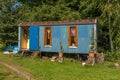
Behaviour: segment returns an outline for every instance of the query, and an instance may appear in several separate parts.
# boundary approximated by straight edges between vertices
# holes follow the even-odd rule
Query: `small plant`
[[[33,59],[38,58],[39,54],[40,56],[40,51],[38,50],[36,51],[34,51],[32,57]]]
[[[60,42],[60,52],[63,52],[63,49],[62,42]]]
[[[60,50],[59,55],[58,62],[62,63],[63,61],[63,49],[62,42],[60,42]]]
[[[108,52],[110,51],[106,52],[106,60],[110,61],[114,61],[119,59],[120,57],[120,51],[118,51]]]
[[[92,43],[90,46],[90,51],[93,51],[94,47],[94,45]]]

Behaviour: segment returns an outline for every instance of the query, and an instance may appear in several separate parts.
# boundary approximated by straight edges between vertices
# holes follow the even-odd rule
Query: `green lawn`
[[[25,79],[21,77],[16,73],[10,70],[2,65],[0,65],[0,80],[25,80]]]
[[[53,62],[52,62],[49,60],[33,59],[29,57],[27,57],[21,58],[20,56],[16,55],[12,55],[12,56],[0,54],[0,61],[2,61],[3,59],[3,61],[17,65],[24,70],[30,72],[33,76],[39,80],[120,80],[120,71],[119,69],[115,69],[115,68],[111,62],[104,62],[103,65],[96,65],[92,67],[88,66],[83,66],[82,67],[81,62],[77,61],[71,62],[66,59],[65,59],[63,63]]]

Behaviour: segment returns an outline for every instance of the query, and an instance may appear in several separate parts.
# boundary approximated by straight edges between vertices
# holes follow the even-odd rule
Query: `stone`
[[[54,62],[56,61],[57,57],[56,56],[52,56],[51,61]]]

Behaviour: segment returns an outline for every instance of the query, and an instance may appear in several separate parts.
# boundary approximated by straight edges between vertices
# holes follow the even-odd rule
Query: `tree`
[[[19,7],[18,7],[14,9],[12,9],[13,4],[15,3],[14,0],[9,1],[9,0],[5,1],[2,1],[0,5],[1,10],[0,15],[0,35],[1,41],[8,45],[11,44],[16,44],[17,43],[18,29],[17,31],[18,28],[17,27],[19,22],[19,18],[20,14],[18,14],[19,12]]]
[[[120,17],[120,4],[119,0],[79,0],[39,0],[7,0],[3,1],[4,0],[0,1],[0,38],[2,41],[9,40],[5,42],[7,43],[5,44],[9,44],[9,41],[14,40],[16,41],[17,39],[18,24],[22,22],[43,21],[49,21],[68,20],[74,20],[87,19],[91,19],[96,18],[98,23],[98,47],[100,51],[103,50],[112,50],[112,51],[117,49],[120,48],[120,25],[119,21]],[[21,3],[22,5],[23,6],[13,8],[13,5],[16,3]]]
[[[101,1],[101,5],[100,8],[102,12],[102,13],[99,18],[100,26],[103,26],[104,29],[106,25],[107,29],[106,31],[108,32],[106,34],[108,35],[109,39],[108,43],[109,41],[110,43],[110,48],[112,52],[116,47],[117,46],[118,47],[119,46],[120,48],[120,45],[119,44],[115,44],[117,43],[115,42],[120,43],[119,39],[118,41],[119,37],[120,31],[119,33],[120,25],[118,21],[120,12],[119,8],[120,10],[120,3],[119,5],[120,2],[118,0],[108,1],[110,0],[102,2]]]

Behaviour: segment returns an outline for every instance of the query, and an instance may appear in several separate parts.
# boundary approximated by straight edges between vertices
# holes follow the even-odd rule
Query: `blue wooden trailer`
[[[97,51],[97,33],[96,26],[97,24],[96,19],[92,19],[88,20],[89,19],[85,20],[74,20],[60,21],[56,21],[38,22],[24,22],[20,23],[19,28],[19,49],[22,50],[27,50],[32,51],[41,50],[43,52],[60,52],[62,46],[62,49],[63,53],[67,53],[84,54],[88,54],[91,50],[95,52]]]

